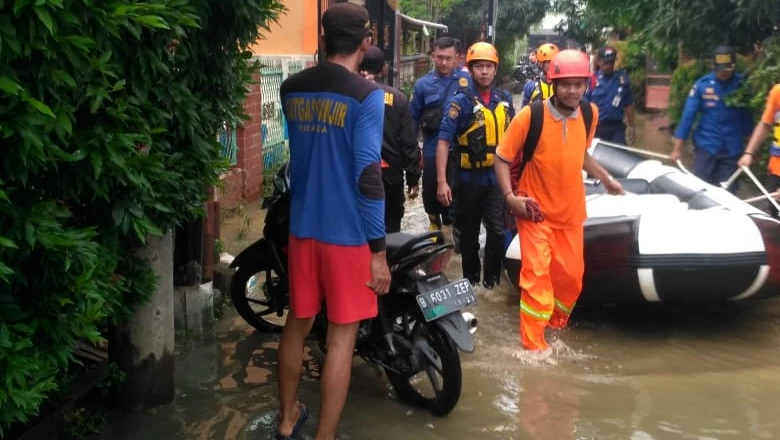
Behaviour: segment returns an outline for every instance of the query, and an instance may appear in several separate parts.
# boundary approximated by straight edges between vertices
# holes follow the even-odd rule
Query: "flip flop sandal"
[[[288,436],[281,435],[278,430],[279,419],[277,422],[277,426],[275,435],[274,440],[287,440],[294,439],[297,435],[305,423],[308,419],[309,415],[309,410],[304,404],[300,403],[298,404],[300,411],[299,418],[294,426],[292,431],[290,435]]]

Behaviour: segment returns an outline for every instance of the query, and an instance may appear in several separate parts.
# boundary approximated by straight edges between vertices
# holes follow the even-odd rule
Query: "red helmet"
[[[560,52],[554,56],[549,66],[547,74],[547,79],[551,81],[553,80],[567,78],[588,78],[591,76],[590,67],[590,61],[588,56],[584,53],[578,50],[568,49]]]

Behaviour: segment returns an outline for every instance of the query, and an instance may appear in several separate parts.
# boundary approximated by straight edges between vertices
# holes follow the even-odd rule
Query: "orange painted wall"
[[[271,31],[262,31],[263,37],[252,45],[252,52],[256,55],[313,55],[317,49],[318,18],[317,13],[317,0],[283,0],[284,5],[287,9],[285,13],[281,15],[277,23],[271,25]]]

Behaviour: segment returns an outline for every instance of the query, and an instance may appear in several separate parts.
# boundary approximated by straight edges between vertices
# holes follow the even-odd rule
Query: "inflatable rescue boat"
[[[766,298],[780,294],[780,221],[740,199],[721,187],[708,184],[681,168],[664,165],[661,161],[647,158],[625,147],[594,140],[590,153],[602,166],[623,184],[627,195],[615,196],[607,194],[599,182],[585,178],[587,214],[585,225],[585,273],[581,301],[614,302],[649,301],[675,301],[696,302]],[[521,262],[521,251],[518,237],[514,236],[506,249],[504,265],[511,282],[517,287]]]

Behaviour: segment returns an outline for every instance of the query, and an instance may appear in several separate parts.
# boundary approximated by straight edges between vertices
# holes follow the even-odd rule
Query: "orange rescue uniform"
[[[542,131],[532,159],[528,162],[519,179],[517,191],[525,193],[537,201],[544,215],[544,222],[536,223],[521,218],[517,221],[522,257],[520,276],[521,299],[520,304],[520,331],[523,348],[540,350],[545,349],[544,331],[548,324],[557,329],[565,326],[581,291],[584,268],[584,255],[583,226],[586,216],[585,193],[581,172],[587,148],[593,138],[598,122],[598,109],[591,104],[593,116],[590,133],[586,133],[584,121],[579,109],[565,117],[547,100],[544,105],[544,119]],[[525,107],[510,124],[497,150],[497,155],[505,161],[511,162],[521,151],[529,130],[531,117],[530,107]]]
[[[770,135],[772,138],[772,154],[769,160],[768,169],[769,173],[775,176],[780,176],[780,84],[776,84],[771,90],[767,99],[766,106],[761,118],[763,123],[770,127]]]

